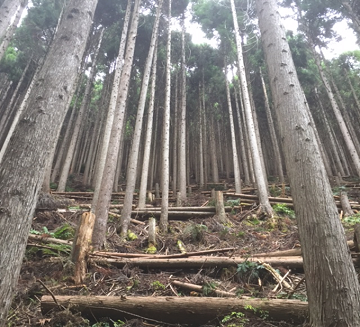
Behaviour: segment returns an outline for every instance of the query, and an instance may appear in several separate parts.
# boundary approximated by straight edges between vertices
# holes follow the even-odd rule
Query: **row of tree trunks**
[[[266,311],[272,319],[279,320],[288,320],[295,321],[299,323],[304,322],[308,315],[308,303],[297,300],[265,299],[252,299],[204,297],[126,297],[104,296],[89,297],[87,296],[56,296],[56,304],[51,296],[43,296],[41,299],[41,310],[44,315],[59,306],[68,307],[71,311],[80,312],[84,315],[93,318],[109,317],[114,320],[137,318],[141,317],[150,321],[158,323],[162,322],[169,323],[198,325],[217,320],[217,318],[222,318],[232,312],[250,312],[245,308],[250,306],[259,310]]]

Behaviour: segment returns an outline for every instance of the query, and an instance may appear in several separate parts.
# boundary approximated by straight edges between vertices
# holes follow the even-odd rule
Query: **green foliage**
[[[344,186],[338,186],[336,187],[335,187],[331,190],[333,191],[333,195],[338,196],[339,196],[341,192],[346,190],[346,187]]]
[[[115,321],[111,319],[110,318],[110,322],[98,322],[90,326],[93,327],[119,327],[125,325],[125,322],[124,322],[120,320]]]
[[[269,190],[270,194],[272,197],[276,197],[280,196],[281,192],[281,189],[279,188],[274,184],[272,185],[271,186]]]
[[[224,317],[221,321],[221,322],[223,326],[232,327],[244,327],[247,322],[249,322],[249,319],[245,318],[245,314],[241,312],[232,312],[232,313]]]
[[[234,200],[231,199],[227,200],[224,204],[224,206],[232,206],[230,207],[239,206],[240,204],[240,199],[236,199]]]
[[[346,217],[343,219],[343,223],[348,225],[353,226],[359,223],[360,223],[360,213],[357,213],[357,214],[350,216]]]
[[[194,241],[200,241],[203,239],[205,232],[209,231],[208,230],[207,226],[202,224],[200,224],[190,223],[184,230],[184,235],[191,238]]]
[[[151,283],[151,287],[155,290],[165,290],[166,286],[160,282],[159,281],[155,281]]]
[[[58,239],[68,240],[74,237],[75,233],[75,229],[71,226],[68,224],[64,224],[56,229],[53,234],[54,237]]]
[[[272,206],[274,210],[277,214],[280,214],[288,216],[288,217],[293,219],[295,218],[295,214],[294,210],[290,208],[285,204],[275,204]]]
[[[49,232],[47,227],[45,226],[44,226],[42,231],[37,231],[33,229],[30,230],[30,234],[38,235],[42,235],[45,234],[51,237],[54,237],[54,233]]]
[[[211,295],[213,293],[217,286],[217,284],[212,282],[208,282],[210,283],[204,283],[204,285],[202,287],[202,291],[205,296]]]
[[[255,314],[260,316],[260,318],[264,319],[264,320],[268,318],[269,314],[269,312],[264,310],[261,310],[252,306],[253,305],[246,305],[245,304],[244,309],[252,312]]]
[[[237,276],[241,278],[246,278],[250,281],[259,277],[259,271],[262,269],[264,269],[264,266],[259,264],[255,262],[247,261],[242,262],[244,263],[238,264],[237,269]]]

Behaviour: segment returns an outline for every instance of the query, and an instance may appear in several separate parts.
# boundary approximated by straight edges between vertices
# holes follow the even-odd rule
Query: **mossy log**
[[[41,298],[41,310],[44,315],[60,305],[68,308],[74,312],[80,312],[85,316],[92,318],[108,317],[114,320],[123,319],[140,318],[147,319],[151,322],[160,322],[180,324],[188,324],[198,326],[205,323],[216,323],[218,318],[222,319],[225,316],[235,312],[246,312],[253,314],[254,309],[268,313],[270,318],[276,320],[285,320],[300,323],[304,322],[308,315],[308,303],[297,300],[267,299],[213,298],[215,297],[135,297],[101,296],[56,296],[57,305],[51,296],[46,295]]]

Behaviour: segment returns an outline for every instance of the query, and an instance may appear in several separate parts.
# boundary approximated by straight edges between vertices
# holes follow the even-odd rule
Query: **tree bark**
[[[20,0],[5,0],[1,6],[0,9],[0,41],[5,37],[7,28],[10,26],[11,19],[15,14],[17,11],[20,4]]]
[[[42,68],[36,85],[31,93],[27,108],[10,141],[8,149],[0,166],[0,242],[2,254],[0,258],[0,273],[2,280],[0,287],[0,326],[4,326],[6,322],[6,316],[18,278],[39,190],[40,190],[49,154],[55,146],[57,137],[71,98],[78,71],[85,48],[97,0],[80,0],[75,3],[69,2],[66,8],[55,38]]]
[[[286,165],[292,191],[302,247],[311,322],[312,326],[360,326],[360,288],[333,197],[307,108],[306,100],[300,85],[278,9],[276,0],[256,0],[256,6],[259,17],[260,31],[271,83],[271,88],[274,99],[284,151]]]

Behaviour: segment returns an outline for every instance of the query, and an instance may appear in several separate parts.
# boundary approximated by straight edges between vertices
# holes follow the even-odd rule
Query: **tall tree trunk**
[[[133,61],[135,46],[139,16],[140,4],[141,0],[135,0],[133,14],[126,50],[124,65],[121,74],[121,88],[118,95],[119,101],[117,113],[112,126],[108,150],[106,158],[106,165],[103,172],[95,214],[96,217],[92,241],[93,239],[94,248],[98,249],[104,246],[106,238],[106,234],[108,214],[116,168],[121,137],[123,130],[125,115],[126,103],[128,94],[131,71],[133,65]]]
[[[21,0],[4,0],[4,1],[0,8],[0,41],[5,37],[7,28],[11,25],[10,24],[12,18],[15,14],[16,13],[21,2]]]
[[[357,175],[360,176],[360,158],[355,146],[345,122],[340,110],[336,101],[329,82],[322,67],[318,53],[315,51],[314,46],[310,44],[311,49],[322,80],[324,84],[328,96],[334,113],[344,139],[346,145],[352,159],[353,164],[356,170]]]
[[[199,146],[198,144],[199,149],[198,154],[199,152],[199,183],[201,190],[204,186],[204,164],[203,133],[203,112],[205,104],[205,89],[204,80],[201,88],[201,90],[199,86],[199,127],[198,125],[199,133]]]
[[[234,125],[233,112],[232,108],[230,92],[229,83],[227,79],[227,63],[225,58],[225,77],[224,75],[226,86],[226,90],[228,107],[230,124],[231,141],[233,154],[233,166],[234,170],[235,188],[235,192],[237,193],[241,193],[241,182],[240,171],[238,155],[237,153],[236,138]]]
[[[13,119],[10,127],[7,133],[7,135],[2,145],[1,144],[0,159],[0,163],[2,162],[4,154],[6,150],[12,135],[26,106],[28,98],[36,80],[38,71],[37,71],[34,76],[22,101]],[[19,86],[20,87],[25,76],[31,63],[32,59],[30,59],[22,75],[20,81],[19,79],[17,90]]]
[[[27,6],[28,0],[22,0],[20,3],[20,9],[17,11],[15,19],[12,24],[7,30],[3,39],[0,45],[0,60],[1,60],[9,44],[20,21],[20,19],[25,8]],[[0,23],[1,25],[1,20]]]
[[[210,131],[209,129],[210,135],[210,143],[211,159],[212,173],[212,177],[213,183],[219,183],[219,177],[217,159],[217,154],[215,140],[215,133],[214,118],[215,117],[211,116],[210,121]]]
[[[118,55],[116,59],[116,64],[112,88],[110,98],[109,107],[105,123],[104,132],[100,148],[100,152],[98,155],[98,160],[94,183],[94,192],[91,207],[91,212],[96,213],[103,175],[105,165],[108,151],[111,133],[117,110],[118,96],[122,81],[122,71],[124,63],[124,56],[127,37],[131,13],[132,1],[128,1],[124,19],[124,22],[120,42]],[[94,230],[98,229],[97,218],[96,216]],[[93,239],[95,237],[96,231],[93,235]],[[106,229],[106,226],[102,227]]]
[[[96,5],[98,0],[80,0],[75,3],[69,2],[65,10],[64,18],[60,23],[57,34],[40,72],[38,80],[29,98],[28,104],[21,123],[17,125],[0,167],[0,200],[1,204],[0,219],[0,245],[2,253],[0,257],[0,273],[2,282],[0,284],[0,326],[6,326],[6,317],[19,274],[35,207],[39,191],[41,187],[49,155],[54,147],[71,98],[86,44]]]
[[[154,51],[156,47],[156,42],[158,35],[158,29],[163,1],[164,0],[160,0],[157,8],[155,21],[154,23],[148,56],[147,56],[144,70],[140,96],[133,137],[132,138],[132,143],[130,151],[130,156],[127,167],[126,182],[126,188],[124,204],[121,214],[121,233],[122,239],[126,237],[131,216],[133,197],[136,182],[139,152],[140,148],[140,144],[143,122],[144,111],[146,102],[146,98],[148,91],[148,87],[154,55]]]
[[[242,47],[237,18],[234,0],[231,0],[231,4],[237,48],[237,52],[240,78],[242,90],[242,94],[244,101],[244,106],[249,139],[253,162],[254,169],[259,198],[260,208],[263,213],[270,217],[273,217],[273,210],[268,199],[267,181],[265,178],[265,173],[262,166],[259,146],[257,140],[252,111],[247,83],[244,61],[242,51]]]
[[[341,176],[345,176],[345,173],[340,159],[334,139],[329,123],[328,119],[327,119],[325,111],[321,102],[318,95],[317,90],[315,90],[315,95],[320,108],[323,119],[326,132],[327,135],[331,145],[332,151],[336,166],[336,177],[340,172]]]
[[[174,127],[173,140],[173,155],[172,182],[172,186],[173,194],[177,194],[178,178],[178,127],[177,129],[178,123],[178,103],[179,105],[178,92],[179,87],[178,84],[178,72],[176,72],[175,75],[175,88],[174,103],[175,101],[174,108]]]
[[[159,225],[162,232],[166,233],[168,228],[168,216],[169,194],[169,156],[170,112],[171,83],[171,4],[172,0],[168,0],[168,18],[167,32],[168,32],[166,48],[166,80],[165,101],[163,119],[162,144],[162,167],[161,171],[162,179],[162,197],[161,210],[160,223]]]
[[[186,98],[186,73],[185,50],[185,36],[186,32],[185,27],[185,13],[183,12],[181,22],[182,27],[181,40],[181,103],[180,122],[179,155],[179,186],[180,198],[181,202],[185,202],[187,197],[186,184],[186,167],[187,169],[186,160]]]
[[[275,130],[275,128],[271,112],[270,105],[267,93],[266,87],[261,69],[260,70],[260,75],[264,94],[265,100],[265,110],[270,132],[271,140],[274,148],[276,164],[278,176],[281,183],[284,183],[284,178],[282,162],[280,150]]]
[[[150,165],[149,166],[150,160],[150,154],[152,139],[154,108],[155,95],[156,83],[157,57],[157,44],[154,51],[152,74],[151,80],[152,79],[151,91],[150,100],[148,111],[147,127],[145,141],[144,156],[143,161],[141,178],[139,194],[138,208],[141,209],[145,208],[146,195]]]
[[[65,190],[67,179],[68,179],[71,162],[74,161],[75,146],[77,141],[79,141],[80,128],[84,122],[84,117],[89,106],[88,105],[90,100],[91,90],[93,85],[93,81],[95,77],[97,60],[98,55],[103,36],[104,29],[102,27],[97,38],[97,45],[95,48],[94,55],[92,59],[92,65],[90,73],[87,82],[81,106],[79,110],[78,115],[72,130],[71,138],[69,146],[67,150],[66,157],[61,171],[57,190],[60,192],[64,192]]]
[[[259,17],[259,22],[263,46],[269,73],[269,79],[277,113],[281,137],[283,141],[285,160],[293,198],[301,242],[309,303],[311,326],[360,326],[360,287],[348,248],[331,189],[321,157],[315,134],[310,120],[305,97],[300,85],[278,9],[276,0],[256,0],[256,6]]]
[[[354,25],[352,25],[357,34],[360,35],[360,20],[359,18],[354,11],[354,10],[349,2],[350,1],[342,0],[341,2],[347,13],[347,15],[351,20],[353,24]]]
[[[245,185],[250,185],[250,176],[249,171],[248,158],[245,143],[244,132],[245,134],[241,119],[240,106],[240,101],[238,91],[238,87],[236,84],[234,88],[235,92],[235,102],[237,115],[238,125],[240,137],[240,146],[242,162],[242,165],[244,173],[244,179]]]

